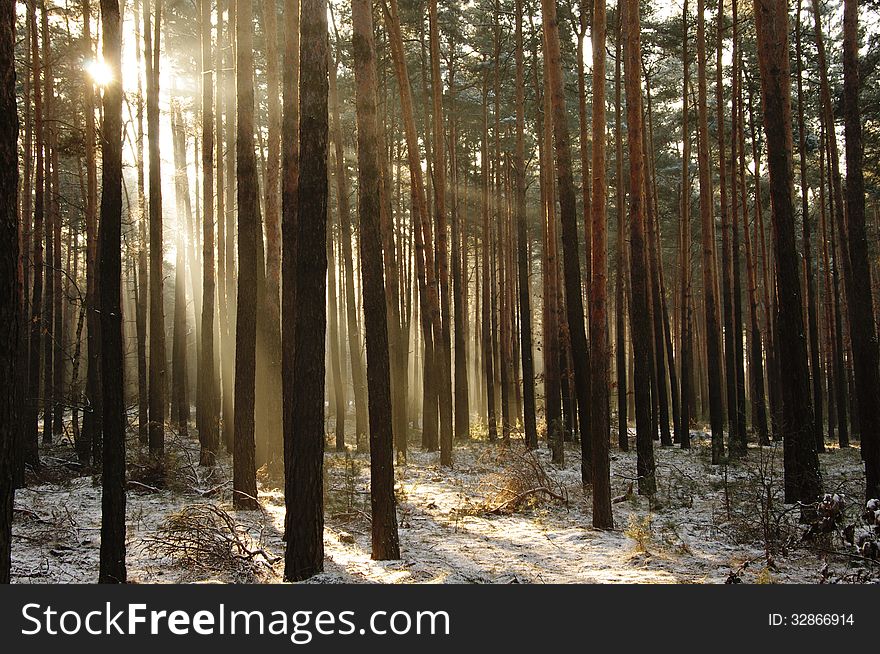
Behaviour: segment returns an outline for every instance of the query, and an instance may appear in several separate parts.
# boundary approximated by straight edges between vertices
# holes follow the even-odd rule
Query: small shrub
[[[649,545],[653,542],[653,517],[649,514],[643,518],[633,515],[629,515],[629,523],[627,527],[624,531],[625,535],[635,541],[637,551],[647,553]]]

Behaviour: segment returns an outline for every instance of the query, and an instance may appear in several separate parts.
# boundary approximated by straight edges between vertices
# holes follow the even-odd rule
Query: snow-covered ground
[[[797,524],[797,511],[781,504],[781,448],[752,448],[746,461],[726,467],[711,466],[707,440],[695,431],[692,450],[656,447],[659,493],[651,500],[631,493],[636,469],[634,452],[612,451],[614,530],[601,531],[591,528],[591,496],[581,488],[579,445],[567,445],[565,466],[552,466],[545,447],[537,455],[544,471],[568,499],[567,504],[538,493],[514,511],[496,510],[510,495],[499,494],[515,468],[523,442],[513,439],[507,448],[477,440],[455,445],[455,469],[440,468],[438,454],[411,450],[407,464],[396,469],[402,560],[379,562],[370,559],[369,455],[326,453],[325,571],[312,581],[332,583],[724,583],[732,573],[743,582],[774,583],[877,580],[880,566],[863,560],[836,535],[821,541],[800,542],[806,528]],[[196,466],[198,443],[177,439],[169,446],[168,489],[155,490],[148,479],[129,488],[127,513],[129,581],[143,583],[255,581],[280,582],[282,575],[284,505],[279,483],[260,470],[260,511],[234,511],[231,507],[230,461],[224,456],[212,478]],[[100,489],[91,476],[80,476],[63,462],[74,458],[71,448],[58,445],[45,458],[44,479],[16,492],[12,567],[13,581],[21,583],[93,582],[97,579],[100,527]],[[152,550],[148,545],[167,516],[190,504],[212,503],[226,509],[266,554],[245,567],[216,569],[194,566]],[[863,471],[858,448],[820,454],[825,489],[846,494],[854,523],[861,505]],[[764,541],[772,543],[769,564]]]

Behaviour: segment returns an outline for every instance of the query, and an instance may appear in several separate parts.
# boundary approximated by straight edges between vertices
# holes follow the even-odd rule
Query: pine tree
[[[0,344],[0,584],[10,583],[13,504],[14,491],[13,476],[14,443],[19,422],[19,395],[16,390],[20,382],[18,364],[20,360],[19,349],[24,346],[19,334],[23,309],[21,290],[21,273],[19,258],[19,225],[18,202],[19,196],[18,139],[19,127],[17,107],[15,61],[16,3],[12,0],[3,0],[0,4],[0,112],[6,117],[0,125],[0,242],[5,244],[0,255],[0,331],[5,335]]]
[[[283,357],[285,457],[286,479],[290,480],[285,497],[287,512],[285,531],[287,545],[284,577],[292,581],[306,579],[323,570],[323,476],[326,303],[326,251],[328,120],[328,33],[326,0],[301,0],[301,79],[299,109],[299,166],[295,199],[290,192],[288,177],[298,172],[291,167],[289,145],[281,166],[285,187],[282,228],[283,250]],[[285,82],[284,122],[289,125],[292,97]],[[285,23],[290,25],[289,2],[285,12]],[[288,31],[288,55],[292,37]]]
[[[101,130],[102,174],[99,238],[99,258],[102,277],[100,288],[101,342],[101,375],[103,402],[103,423],[102,515],[99,583],[126,583],[125,546],[126,510],[125,483],[125,448],[126,420],[124,390],[124,361],[121,296],[122,198],[122,115],[123,81],[121,74],[121,15],[117,0],[101,0],[102,38],[104,60],[112,74],[112,78],[103,91],[103,122]]]

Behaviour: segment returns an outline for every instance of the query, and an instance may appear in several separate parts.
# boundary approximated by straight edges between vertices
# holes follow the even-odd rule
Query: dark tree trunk
[[[574,373],[579,422],[584,429],[581,440],[581,475],[583,484],[591,483],[592,468],[591,460],[592,440],[585,431],[590,423],[590,360],[585,327],[578,247],[576,204],[571,164],[571,152],[562,72],[559,28],[555,2],[542,0],[542,11],[546,51],[545,73],[548,77],[553,117],[553,126],[560,205],[560,220],[562,229],[563,263],[565,291],[565,304]]]
[[[720,464],[724,457],[723,426],[723,411],[721,369],[722,365],[720,328],[716,294],[715,229],[714,225],[709,148],[706,72],[705,8],[703,0],[698,0],[697,18],[698,106],[698,146],[703,282],[705,318],[706,364],[708,379],[708,393],[712,441],[712,464]]]
[[[42,312],[43,320],[43,358],[42,362],[43,374],[43,414],[42,443],[52,444],[52,417],[55,400],[54,378],[55,302],[55,223],[60,220],[57,209],[57,190],[53,183],[57,166],[54,143],[55,128],[53,111],[54,99],[54,75],[52,69],[51,43],[49,31],[48,8],[45,0],[41,0],[41,23],[44,115],[43,132],[44,161],[45,247],[44,287]]]
[[[16,3],[12,0],[3,0],[0,4],[0,114],[6,117],[0,124],[0,242],[4,243],[0,257],[0,334],[4,334],[0,340],[0,584],[10,583],[11,547],[14,490],[13,473],[16,439],[19,423],[20,378],[18,368],[23,340],[19,331],[24,308],[22,301],[19,247],[18,186],[19,182],[18,157],[18,137],[19,127],[17,109],[15,58]]]
[[[185,196],[188,196],[188,185],[184,180],[187,173],[186,150],[186,142],[180,109],[176,102],[172,107],[172,122],[173,156],[175,172],[175,187],[176,209],[179,216],[175,266],[172,355],[171,422],[176,425],[180,434],[184,436],[188,434],[188,425],[190,417],[190,409],[188,393],[186,291],[186,261],[183,230],[183,216],[188,213],[185,209]]]
[[[795,241],[792,179],[793,175],[790,66],[788,54],[788,22],[787,3],[775,0],[765,6],[756,0],[754,4],[770,179],[770,189],[773,211],[773,238],[776,267],[778,352],[782,386],[782,402],[785,456],[785,502],[814,503],[822,487],[813,433],[813,417],[809,388],[809,373],[802,304],[798,256]]]
[[[31,323],[28,389],[28,417],[26,421],[25,462],[36,470],[39,466],[38,440],[39,436],[40,378],[40,347],[42,335],[43,255],[44,202],[44,182],[45,168],[43,126],[41,73],[36,15],[37,9],[36,0],[31,0],[28,10],[28,15],[31,37],[31,66],[33,78],[34,131],[35,154],[34,214],[32,238],[33,248],[33,283],[31,301]]]
[[[260,247],[262,243],[259,189],[254,146],[254,110],[252,0],[238,0],[236,7],[236,90],[238,110],[236,142],[238,225],[238,254],[239,268],[237,294],[234,403],[233,498],[235,507],[241,509],[258,509],[255,456],[255,382],[258,272]],[[324,252],[323,240],[320,252]]]
[[[440,74],[440,54],[437,0],[429,0],[429,19],[433,115],[434,190],[435,202],[437,265],[440,299],[441,327],[438,352],[440,377],[439,396],[440,430],[440,464],[449,467],[453,466],[453,406],[451,376],[451,319],[449,281],[447,218],[446,209],[446,156],[444,118],[442,102],[442,82]]]
[[[380,187],[381,179],[376,83],[376,59],[373,41],[372,10],[370,0],[353,0],[352,13],[356,84],[356,105],[358,128],[358,194],[361,268],[363,287],[369,398],[371,491],[372,558],[376,560],[399,559],[400,555],[394,493],[393,430],[389,348],[380,225],[381,203]]]
[[[630,171],[630,224],[631,246],[630,268],[632,295],[632,304],[630,313],[635,366],[635,382],[638,492],[644,495],[653,495],[656,491],[655,468],[650,414],[651,404],[649,395],[651,330],[649,306],[645,211],[645,170],[641,86],[641,54],[639,8],[638,0],[625,0],[623,7],[622,28]]]
[[[535,377],[532,342],[532,328],[528,249],[528,233],[526,208],[525,157],[525,97],[523,29],[523,0],[516,0],[516,145],[515,158],[516,196],[515,205],[517,229],[517,268],[519,288],[519,308],[523,387],[523,400],[525,443],[527,448],[535,450],[538,446],[536,418],[534,381]]]
[[[99,237],[99,256],[101,273],[100,296],[103,415],[103,445],[102,512],[99,583],[126,583],[125,546],[126,507],[125,486],[125,441],[126,421],[124,391],[124,360],[121,297],[122,205],[122,133],[121,18],[117,0],[101,0],[102,37],[104,61],[113,75],[112,81],[104,88],[102,138],[102,183]]]
[[[692,316],[691,309],[691,260],[690,251],[691,243],[690,220],[691,191],[690,178],[691,137],[689,121],[689,89],[690,77],[689,70],[690,60],[688,50],[688,0],[684,0],[682,19],[683,36],[682,45],[683,77],[682,88],[682,139],[683,143],[680,222],[680,263],[681,285],[679,364],[680,368],[680,386],[679,433],[675,436],[682,449],[690,449],[690,426],[692,410],[690,401],[691,391]]]
[[[164,452],[164,436],[166,400],[166,362],[163,287],[163,226],[159,118],[159,66],[161,11],[162,0],[155,0],[155,36],[151,31],[149,0],[145,0],[144,15],[144,25],[147,95],[147,113],[149,160],[149,237],[150,241],[149,274],[150,305],[149,313],[149,447],[152,454],[161,456]]]
[[[345,434],[346,410],[345,393],[340,356],[339,323],[339,313],[337,271],[334,240],[328,227],[327,253],[328,259],[328,291],[327,304],[330,345],[330,360],[334,400],[335,430],[335,446],[337,452],[345,452]]]
[[[219,444],[219,415],[216,391],[217,387],[214,351],[215,270],[214,235],[214,105],[213,91],[214,77],[212,67],[215,62],[212,51],[211,34],[211,5],[209,0],[200,0],[201,23],[202,107],[202,132],[201,136],[203,217],[203,281],[200,348],[199,357],[197,422],[200,444],[200,464],[210,466],[214,464]],[[223,190],[218,184],[218,204]],[[218,209],[218,227],[223,219]],[[218,23],[218,40],[222,28]]]
[[[352,382],[355,397],[356,427],[356,444],[359,452],[364,450],[368,427],[367,392],[362,348],[363,343],[359,326],[358,313],[355,296],[354,273],[353,239],[349,206],[348,187],[340,113],[335,85],[335,69],[331,73],[330,93],[331,133],[334,143],[337,208],[339,220],[342,257],[342,269],[344,277],[344,298]]]
[[[283,297],[284,415],[286,479],[290,480],[286,497],[287,518],[285,533],[286,537],[285,578],[292,581],[305,579],[323,571],[323,483],[326,292],[326,249],[328,121],[328,49],[326,0],[301,0],[301,79],[299,147],[300,161],[296,197],[288,193],[289,185],[285,184],[282,231],[283,245]],[[282,170],[283,178],[294,174],[287,147]],[[289,90],[285,88],[285,124],[291,110]]]
[[[878,346],[875,325],[865,220],[865,195],[862,162],[862,130],[859,102],[858,0],[844,0],[844,40],[843,53],[844,75],[844,120],[846,147],[847,193],[847,222],[852,275],[847,277],[846,291],[854,365],[855,387],[858,400],[859,432],[861,436],[861,451],[866,473],[866,499],[880,497],[880,433],[880,371],[878,367]]]
[[[495,381],[495,374],[492,347],[492,334],[490,323],[492,288],[490,272],[490,218],[489,195],[488,138],[488,77],[484,77],[483,92],[483,121],[481,158],[482,188],[482,227],[481,231],[482,277],[481,328],[482,345],[481,349],[484,367],[485,391],[487,400],[487,415],[488,439],[493,442],[497,437],[497,426],[494,389]]]
[[[737,131],[741,109],[739,102],[739,88],[741,81],[738,62],[741,46],[739,40],[738,0],[732,0],[732,33],[733,45],[731,145],[730,168],[732,231],[731,243],[732,255],[732,305],[734,332],[734,355],[736,380],[734,409],[737,415],[737,432],[731,434],[731,439],[736,441],[738,450],[744,455],[747,451],[747,433],[744,355],[740,237],[740,211],[738,204],[737,148],[739,142]],[[747,209],[743,201],[743,213]]]
[[[610,416],[609,409],[610,355],[607,331],[608,326],[607,305],[607,225],[606,206],[607,198],[605,133],[606,129],[605,88],[606,9],[605,0],[594,0],[592,41],[593,53],[593,100],[592,133],[593,140],[592,163],[591,248],[592,262],[589,280],[590,288],[591,398],[592,407],[589,436],[592,440],[593,526],[602,529],[613,529],[610,471]],[[588,438],[583,424],[581,439]]]
[[[138,426],[139,442],[144,445],[148,445],[149,405],[148,401],[147,318],[149,299],[148,246],[143,146],[144,136],[144,103],[141,76],[137,77],[136,141],[138,212],[138,230],[137,275],[139,300],[136,307],[136,317],[138,382]],[[88,325],[89,370],[87,380],[87,390],[92,381],[92,363],[92,341],[97,342],[97,329],[93,338],[93,322],[97,328],[99,322],[97,312],[90,311]],[[136,66],[140,71],[142,61],[140,15],[138,1],[135,8]],[[87,261],[87,276],[96,274],[91,271],[96,268],[93,261],[90,257]],[[91,230],[87,221],[87,234],[97,231],[97,224],[94,220]],[[85,428],[88,421],[84,420],[84,433],[89,431]],[[97,280],[88,288],[97,287]],[[94,368],[98,369],[96,356]]]
[[[804,116],[803,66],[801,16],[801,0],[798,0],[795,32],[796,40],[798,125],[798,140],[802,233],[802,247],[806,282],[807,320],[814,419],[814,436],[818,452],[824,452],[822,371],[820,361],[816,287],[811,238],[811,221],[808,197],[809,190],[807,176],[806,130]]]
[[[628,431],[627,362],[626,335],[626,290],[627,260],[625,235],[626,229],[625,199],[623,161],[621,77],[622,59],[622,12],[618,11],[617,35],[615,49],[615,167],[617,233],[615,297],[616,356],[617,399],[618,417],[618,445],[621,451],[628,451],[629,447]]]

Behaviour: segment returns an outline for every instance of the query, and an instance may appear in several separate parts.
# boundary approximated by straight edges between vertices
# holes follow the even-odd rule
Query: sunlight
[[[84,66],[85,71],[89,74],[95,84],[99,87],[104,87],[112,81],[113,75],[110,67],[100,60],[93,60]]]

